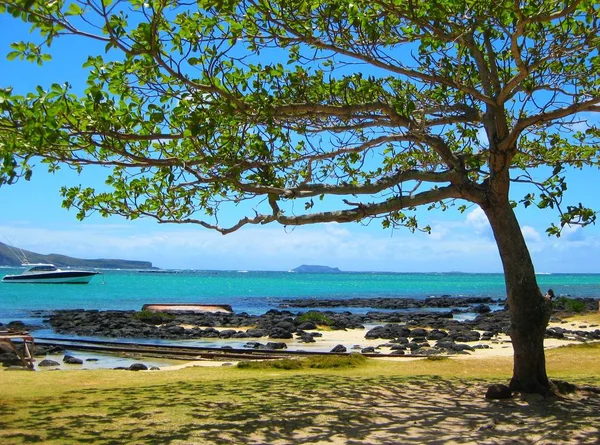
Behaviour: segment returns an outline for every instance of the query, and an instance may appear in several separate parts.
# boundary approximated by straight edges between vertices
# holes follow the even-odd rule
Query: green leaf
[[[81,15],[85,12],[84,11],[77,3],[71,3],[68,9],[65,13],[64,12],[65,16],[70,16]]]
[[[12,51],[8,53],[6,57],[8,61],[16,59],[17,57],[21,57],[22,59],[22,52],[18,51]]]

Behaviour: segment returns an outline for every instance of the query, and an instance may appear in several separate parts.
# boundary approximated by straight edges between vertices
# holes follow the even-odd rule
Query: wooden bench
[[[18,356],[25,367],[33,368],[34,359],[33,355],[35,347],[34,344],[34,338],[28,332],[7,330],[8,331],[2,330],[0,333],[0,344],[4,344]]]

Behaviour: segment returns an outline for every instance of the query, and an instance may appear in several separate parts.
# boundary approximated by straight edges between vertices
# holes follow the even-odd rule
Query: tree
[[[30,175],[33,160],[40,157],[54,170],[65,164],[82,169],[89,165],[110,166],[106,191],[85,187],[63,188],[64,206],[77,208],[79,219],[94,211],[131,218],[151,217],[162,223],[193,223],[227,234],[250,224],[277,223],[290,226],[328,222],[352,222],[379,219],[384,227],[405,226],[412,230],[430,230],[419,225],[412,210],[419,206],[464,211],[467,205],[477,205],[485,212],[495,236],[504,269],[514,351],[513,390],[548,392],[543,343],[550,310],[539,289],[529,253],[513,209],[520,204],[559,209],[560,225],[551,225],[549,233],[558,235],[565,224],[590,224],[597,214],[582,205],[563,206],[567,169],[598,165],[599,128],[594,124],[600,106],[599,5],[594,0],[428,0],[320,0],[189,0],[88,0],[66,1],[0,0],[0,10],[30,23],[41,38],[40,42],[16,42],[8,56],[42,63],[51,57],[44,52],[56,38],[68,36],[102,44],[106,55],[91,55],[83,67],[87,72],[87,89],[77,95],[67,83],[41,87],[22,97],[5,88],[0,95],[0,149],[5,184]],[[517,182],[533,186],[524,197],[510,197],[511,184]],[[236,221],[222,221],[225,208],[250,212]]]

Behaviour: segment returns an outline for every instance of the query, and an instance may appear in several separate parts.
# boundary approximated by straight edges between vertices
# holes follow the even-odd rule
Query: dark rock
[[[296,330],[296,326],[291,322],[284,321],[276,324],[275,327],[289,332],[293,332]]]
[[[503,384],[493,384],[487,389],[486,396],[485,394],[486,399],[508,399],[512,397],[512,392],[508,386]]]
[[[434,329],[427,334],[426,338],[429,340],[439,340],[446,337],[448,335],[445,331],[437,330],[439,329]]]
[[[474,351],[474,348],[466,344],[456,344],[452,345],[451,349],[458,352],[469,351]]]
[[[83,364],[83,360],[79,358],[69,355],[65,355],[63,359],[63,362],[69,364]]]
[[[410,336],[413,337],[423,337],[423,338],[427,337],[428,333],[429,332],[425,329],[421,328],[416,328],[418,329],[414,329],[410,332]]]
[[[12,351],[8,351],[10,352],[0,352],[0,362],[4,365],[2,366],[7,366],[18,365],[22,363],[19,357]]]
[[[458,331],[452,331],[449,333],[449,337],[458,342],[470,342],[479,341],[480,337],[479,332],[471,330],[462,330]]]
[[[100,360],[96,358],[88,358],[84,361],[89,362],[97,362]]]
[[[558,327],[547,328],[545,335],[548,337],[552,338],[561,339],[565,337],[564,332],[565,334],[566,330],[562,328]]]
[[[255,338],[266,337],[267,333],[268,332],[263,329],[249,329],[245,332],[248,336],[249,337]]]
[[[480,305],[473,306],[470,308],[471,312],[474,312],[479,314],[483,314],[491,312],[491,307],[485,304],[478,304]]]
[[[235,330],[224,330],[220,332],[219,337],[225,339],[231,338],[231,337],[237,333],[237,331]]]
[[[427,339],[424,337],[413,337],[412,340],[413,343],[417,343],[422,344],[427,343]]]
[[[43,367],[60,366],[60,363],[57,362],[53,360],[47,359],[45,359],[38,363],[39,368],[40,367]]]
[[[135,364],[131,364],[127,369],[131,371],[135,371],[148,370],[148,368],[145,364],[141,363],[133,363]]]
[[[407,345],[409,343],[409,339],[406,337],[398,337],[398,338],[391,340],[390,343]]]
[[[159,371],[160,369],[160,368],[156,366],[153,366],[149,369],[152,371]]]
[[[375,353],[375,348],[371,346],[370,347],[366,347],[361,349],[361,353],[365,354],[368,353]]]
[[[11,321],[5,326],[9,329],[14,330],[21,330],[25,329],[25,323],[21,321],[17,320],[15,321]]]
[[[410,329],[409,329],[404,326],[388,324],[384,326],[377,326],[368,331],[365,335],[365,339],[392,339],[402,337],[408,337],[411,333]]]
[[[297,328],[301,330],[313,330],[317,329],[317,327],[315,323],[311,321],[306,321],[308,322],[304,322],[298,325]]]
[[[265,345],[269,349],[279,350],[280,349],[287,349],[287,344],[284,342],[269,342]]]
[[[342,353],[347,352],[347,348],[344,346],[340,344],[336,345],[330,352],[335,353]]]
[[[269,333],[269,338],[280,339],[289,339],[293,338],[293,333],[290,331],[275,327]]]
[[[300,335],[300,340],[305,343],[310,343],[315,342],[315,340],[313,334],[306,332],[302,332]]]

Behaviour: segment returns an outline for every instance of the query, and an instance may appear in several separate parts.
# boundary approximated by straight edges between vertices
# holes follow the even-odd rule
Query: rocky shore
[[[369,346],[354,345],[354,349],[367,353],[385,348],[386,352],[398,355],[411,354],[415,355],[464,354],[479,348],[489,347],[486,343],[500,336],[508,335],[510,322],[508,311],[504,309],[493,311],[489,305],[498,305],[498,301],[482,298],[460,298],[440,297],[421,301],[401,299],[303,300],[294,304],[309,307],[316,304],[320,307],[367,307],[388,308],[394,304],[397,311],[372,311],[365,314],[323,310],[296,311],[272,309],[261,315],[252,315],[245,313],[204,313],[178,312],[170,314],[133,311],[63,310],[55,311],[45,320],[57,334],[76,336],[180,340],[203,339],[236,339],[250,349],[279,349],[288,347],[286,341],[303,344],[319,342],[324,333],[342,332],[350,330],[362,332],[361,337]],[[579,341],[600,340],[600,329],[568,329],[556,325],[547,329],[546,336],[552,339],[573,339]],[[465,308],[477,314],[473,320],[457,321],[453,316],[458,312],[464,312]],[[586,311],[592,311],[598,307],[598,299],[578,299]],[[570,306],[567,300],[554,302],[554,311],[564,313]],[[28,328],[19,322],[14,322],[5,327],[16,329]],[[331,352],[346,352],[347,348],[337,344]],[[399,311],[410,307],[406,305],[414,305],[411,311]],[[376,345],[372,340],[380,340]]]
[[[153,338],[177,340],[186,339],[292,339],[295,335],[301,342],[310,343],[320,334],[314,330],[319,326],[326,326],[328,330],[362,329],[367,325],[377,325],[366,334],[365,338],[391,339],[412,336],[405,333],[414,327],[447,332],[449,337],[461,341],[477,341],[481,337],[488,339],[500,333],[508,334],[509,324],[509,315],[507,310],[492,311],[486,303],[492,303],[489,299],[469,298],[456,299],[448,298],[433,298],[420,302],[413,302],[423,308],[454,308],[447,311],[428,312],[424,311],[398,312],[386,312],[374,311],[363,314],[346,312],[323,311],[294,312],[287,310],[271,310],[261,315],[250,315],[246,313],[202,313],[178,312],[171,314],[147,314],[131,311],[62,310],[54,312],[47,321],[57,333],[71,335],[128,338]],[[479,314],[473,320],[461,321],[454,319],[454,313],[465,311],[455,309],[460,306],[469,307],[469,311]],[[597,306],[597,299],[582,300],[588,311]],[[372,299],[343,300],[355,304],[373,304]],[[580,336],[592,339],[600,339],[593,336],[600,335],[600,330],[597,334],[580,332]],[[320,305],[326,304],[339,305],[339,300],[318,300]],[[390,327],[396,325],[404,325],[404,331],[400,334]],[[389,305],[391,299],[378,299],[377,304]],[[548,336],[556,338],[559,333],[548,330]],[[565,311],[564,307],[556,303],[555,311]],[[412,337],[428,337],[420,332]]]
[[[284,310],[271,310],[262,315],[250,315],[246,313],[206,313],[176,312],[169,315],[156,318],[150,316],[141,318],[139,312],[125,311],[65,310],[56,312],[47,320],[57,333],[71,335],[133,338],[189,339],[210,338],[254,338],[291,339],[295,335],[301,335],[307,343],[315,333],[306,332],[315,330],[318,326],[326,326],[330,330],[362,329],[366,325],[391,323],[456,331],[467,331],[476,330],[489,331],[492,335],[506,331],[508,324],[508,314],[504,311],[492,312],[487,305],[476,308],[480,313],[474,320],[461,322],[454,319],[452,311],[434,312],[369,312],[365,314],[354,314],[350,312],[319,311],[295,312]]]
[[[334,308],[338,307],[357,308],[365,308],[397,310],[405,310],[429,308],[462,308],[462,311],[469,312],[475,307],[482,304],[487,305],[493,304],[504,305],[505,300],[499,299],[493,299],[489,297],[453,297],[446,295],[438,297],[431,297],[423,300],[419,300],[410,298],[363,298],[341,299],[318,299],[314,298],[287,300],[282,301],[279,307],[310,308]]]

